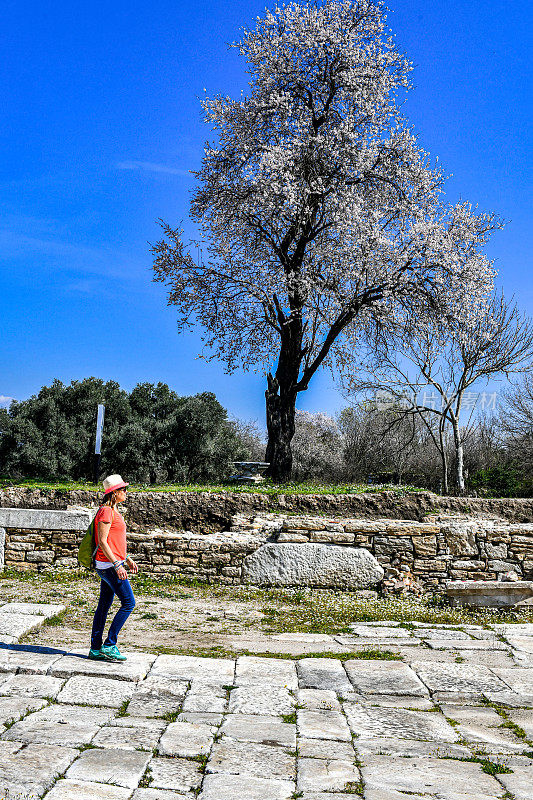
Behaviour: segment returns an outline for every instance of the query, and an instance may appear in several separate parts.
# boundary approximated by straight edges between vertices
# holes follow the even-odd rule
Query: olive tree
[[[177,309],[179,329],[198,322],[203,328],[206,347],[232,371],[238,367],[264,371],[266,378],[267,459],[271,478],[281,481],[290,478],[297,397],[325,364],[335,371],[353,367],[354,346],[365,324],[372,318],[392,318],[415,306],[422,319],[434,302],[435,288],[445,286],[452,296],[460,285],[476,297],[492,288],[492,267],[481,252],[490,231],[499,224],[493,214],[475,214],[466,202],[449,207],[442,198],[443,174],[433,167],[398,108],[410,82],[411,62],[398,50],[388,29],[383,4],[369,0],[330,0],[302,5],[293,3],[268,11],[234,45],[248,65],[250,91],[237,99],[219,96],[202,101],[206,121],[216,133],[216,141],[207,144],[191,203],[191,216],[201,232],[197,241],[187,241],[182,230],[163,222],[164,238],[154,246],[154,278],[168,285],[168,303]]]

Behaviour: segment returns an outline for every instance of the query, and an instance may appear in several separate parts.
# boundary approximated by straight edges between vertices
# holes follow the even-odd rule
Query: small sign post
[[[94,458],[94,483],[97,485],[100,471],[101,449],[102,433],[104,421],[105,407],[103,404],[98,404],[96,435]]]

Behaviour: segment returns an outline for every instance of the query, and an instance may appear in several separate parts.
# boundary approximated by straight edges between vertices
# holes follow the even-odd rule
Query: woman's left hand
[[[126,563],[131,572],[134,574],[138,573],[138,565],[133,559],[129,558],[126,561]]]

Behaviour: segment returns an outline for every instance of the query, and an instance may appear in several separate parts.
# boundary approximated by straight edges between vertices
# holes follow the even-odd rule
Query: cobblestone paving
[[[399,654],[401,661],[305,657],[313,640],[308,634],[271,637],[272,650],[283,643],[296,658],[241,656],[234,659],[132,653],[126,664],[89,662],[84,654],[15,643],[19,637],[63,609],[55,604],[6,604],[0,608],[0,799],[5,800],[250,800],[339,800],[356,797],[378,800],[533,800],[533,625],[496,625],[490,630],[469,626],[461,630],[420,624],[404,628],[393,622],[356,624],[350,636],[322,636],[313,642],[328,651],[385,647]]]

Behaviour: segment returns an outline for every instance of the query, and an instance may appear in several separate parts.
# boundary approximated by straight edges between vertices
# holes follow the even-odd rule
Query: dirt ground
[[[134,578],[132,584],[136,598],[136,607],[121,632],[121,646],[128,650],[161,651],[188,651],[193,648],[207,649],[226,646],[228,635],[232,638],[259,631],[261,621],[265,616],[260,609],[262,604],[259,600],[245,599],[240,600],[218,596],[205,588],[174,587],[152,592],[137,591]],[[50,580],[8,578],[0,580],[0,602],[20,601],[64,603],[68,609],[60,618],[27,635],[24,643],[75,650],[88,648],[93,614],[98,601],[99,585],[96,580],[90,578],[56,585]],[[116,598],[108,618],[108,623],[119,606]]]

